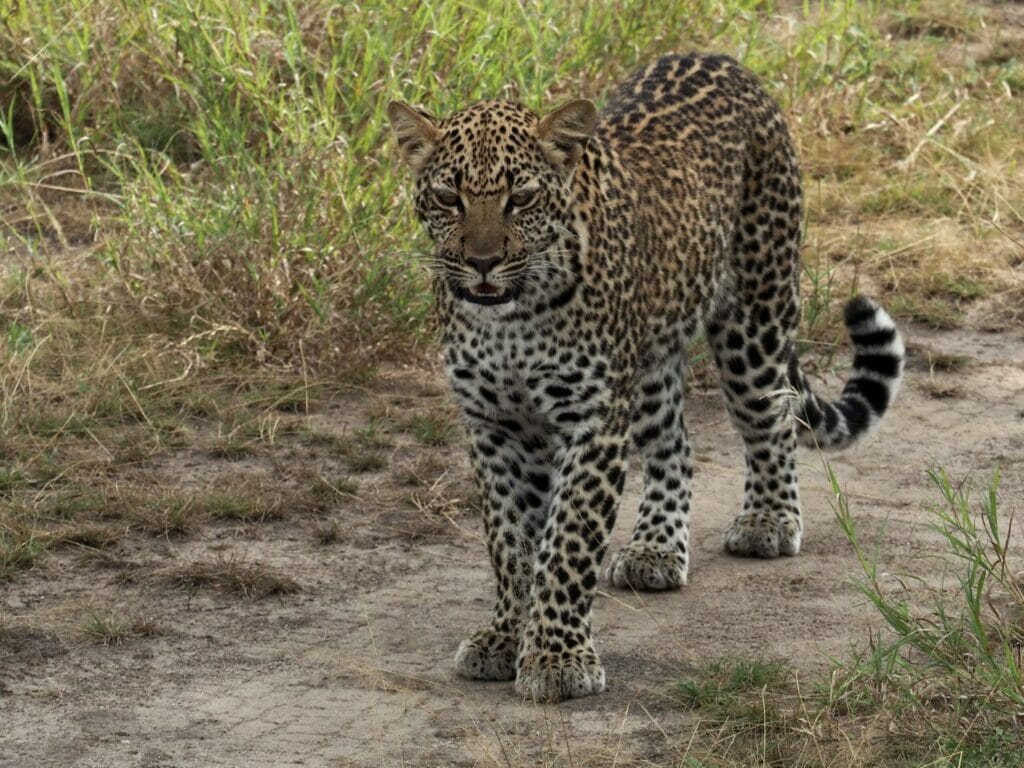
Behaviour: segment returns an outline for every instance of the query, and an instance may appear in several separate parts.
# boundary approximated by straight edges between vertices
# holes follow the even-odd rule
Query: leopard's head
[[[440,120],[400,102],[390,102],[387,112],[403,157],[415,176],[415,211],[437,246],[432,264],[441,278],[440,284],[458,299],[481,305],[496,305],[511,302],[528,293],[546,294],[569,278],[565,247],[574,238],[570,230],[572,176],[598,121],[592,102],[576,99],[542,118],[516,102],[484,101]]]

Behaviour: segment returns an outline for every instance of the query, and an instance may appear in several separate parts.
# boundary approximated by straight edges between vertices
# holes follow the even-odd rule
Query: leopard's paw
[[[540,703],[553,703],[570,698],[576,698],[602,692],[606,689],[605,672],[595,652],[590,649],[577,649],[569,651],[525,651],[520,655],[515,685],[516,690],[527,700]]]
[[[687,571],[688,565],[686,555],[677,549],[667,547],[660,549],[634,541],[614,554],[606,571],[607,578],[615,587],[654,591],[677,589],[687,583]]]
[[[788,511],[779,513],[747,512],[737,517],[724,535],[724,543],[727,551],[736,555],[773,558],[783,555],[791,556],[798,554],[801,545],[802,527],[798,514]]]
[[[493,627],[486,627],[479,630],[461,643],[455,657],[456,673],[463,677],[481,680],[513,680],[516,675],[516,660],[518,649],[518,639],[511,634],[500,632]]]

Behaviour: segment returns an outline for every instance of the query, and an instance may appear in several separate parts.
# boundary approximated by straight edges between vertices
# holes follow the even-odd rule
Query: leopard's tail
[[[790,362],[789,378],[792,385],[798,392],[798,402],[794,409],[798,425],[798,436],[803,445],[825,449],[839,449],[847,447],[872,431],[895,398],[903,374],[905,349],[901,335],[889,314],[871,299],[859,295],[845,306],[844,319],[855,350],[853,370],[838,399],[830,402],[820,399],[812,390],[798,363],[795,352]]]

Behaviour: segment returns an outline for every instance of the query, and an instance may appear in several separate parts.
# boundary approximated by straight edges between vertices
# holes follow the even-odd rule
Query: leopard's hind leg
[[[731,260],[733,285],[705,326],[720,373],[729,414],[745,443],[746,477],[743,508],[724,536],[726,550],[736,554],[769,557],[798,554],[803,530],[797,475],[797,444],[792,404],[795,400],[788,373],[800,318],[798,287],[802,210],[799,178],[793,153],[787,137],[777,134],[774,154],[755,159],[748,168],[733,241]]]

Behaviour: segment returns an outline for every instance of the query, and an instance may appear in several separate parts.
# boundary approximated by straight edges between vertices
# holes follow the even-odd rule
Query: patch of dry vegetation
[[[836,80],[829,87],[792,98],[789,107],[806,177],[809,227],[805,260],[815,272],[837,270],[845,287],[851,280],[884,297],[897,315],[942,327],[960,325],[964,308],[979,298],[990,297],[1005,321],[1013,321],[1024,304],[1021,238],[1024,184],[1016,126],[1024,120],[1021,81],[1024,28],[1017,14],[1001,15],[995,7],[958,3],[893,4],[879,19],[876,39],[859,27],[836,39]],[[818,279],[812,276],[811,288],[816,293]]]
[[[209,588],[251,599],[259,599],[270,596],[291,594],[300,590],[301,586],[295,579],[275,568],[259,562],[245,562],[240,560],[219,557],[213,560],[189,563],[176,568],[170,575],[171,582],[181,588],[191,591]]]
[[[162,633],[162,628],[151,619],[139,614],[127,614],[119,611],[99,610],[92,609],[77,628],[78,634],[87,640],[105,646],[118,646],[137,639],[156,636]]]

